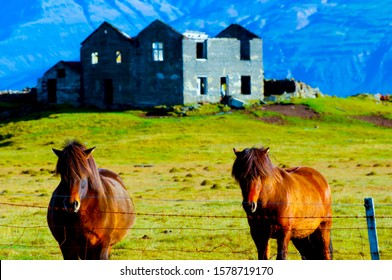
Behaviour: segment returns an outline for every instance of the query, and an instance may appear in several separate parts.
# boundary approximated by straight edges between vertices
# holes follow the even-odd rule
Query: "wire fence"
[[[144,207],[135,213],[117,212],[125,215],[136,214],[137,220],[127,237],[113,248],[111,258],[116,259],[257,259],[257,251],[250,236],[247,218],[238,201],[204,201],[190,200],[186,201],[170,200],[147,200],[139,199],[144,201]],[[46,212],[49,206],[8,201],[0,203],[3,212],[0,222],[0,259],[62,259],[58,245],[52,236],[46,223]],[[333,224],[331,230],[332,239],[334,250],[334,259],[370,259],[365,210],[363,204],[332,204],[334,213],[342,213],[346,209],[354,207],[357,214],[333,214]],[[379,236],[381,259],[392,259],[392,204],[377,204],[376,208],[380,214],[376,212],[377,228]],[[289,250],[289,259],[301,259],[299,254],[292,246]],[[274,242],[270,242],[272,259],[276,257]],[[12,221],[7,219],[8,213],[18,217]],[[222,209],[219,214],[211,206]],[[223,207],[215,207],[222,203]]]

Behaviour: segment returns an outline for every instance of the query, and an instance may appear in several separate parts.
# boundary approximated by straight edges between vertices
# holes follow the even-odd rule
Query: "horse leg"
[[[259,226],[252,225],[254,226],[251,226],[251,235],[254,242],[258,251],[258,259],[261,260],[267,260],[268,258],[268,249],[269,251],[268,245],[268,241],[270,237],[271,232],[270,229],[266,228],[262,228]]]
[[[288,246],[291,239],[291,230],[289,229],[287,229],[282,232],[282,234],[277,239],[277,251],[278,249],[277,256],[276,260],[287,260]]]
[[[101,260],[107,260],[109,259],[110,249],[110,248],[105,246],[101,248],[101,250],[99,258]]]
[[[97,246],[91,247],[87,249],[86,250],[84,259],[89,260],[108,260],[109,258],[109,248],[106,247],[101,245],[99,245]]]
[[[95,247],[90,249],[89,259],[98,260],[109,260],[110,248],[109,246],[104,244],[99,244],[101,245],[95,246]]]
[[[332,239],[330,236],[329,245],[329,257],[331,258],[327,259],[329,258],[326,259],[331,260],[333,259],[333,250]]]
[[[301,255],[302,260],[309,260],[314,259],[312,256],[313,249],[309,237],[306,237],[301,239],[293,238],[292,241],[294,245]]]
[[[323,259],[326,260],[332,260],[332,256],[333,252],[332,243],[330,232],[331,226],[331,221],[325,221],[327,222],[322,222],[319,227],[320,237],[322,244],[322,249]]]
[[[60,247],[63,257],[64,260],[77,260],[79,259],[78,246],[73,246],[70,244],[62,244]]]
[[[300,252],[303,259],[312,260],[328,260],[332,259],[332,245],[330,237],[329,230],[317,228],[309,237],[302,239],[292,239],[293,243]]]
[[[316,231],[309,236],[301,239],[292,239],[292,241],[294,245],[300,253],[301,255],[302,260],[321,260],[325,259],[323,251],[323,246],[324,246],[322,242],[321,235],[318,229]]]

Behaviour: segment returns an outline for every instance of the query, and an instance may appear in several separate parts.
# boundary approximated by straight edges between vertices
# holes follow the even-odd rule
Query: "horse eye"
[[[83,179],[81,182],[81,188],[84,189],[86,188],[88,184],[87,179]]]

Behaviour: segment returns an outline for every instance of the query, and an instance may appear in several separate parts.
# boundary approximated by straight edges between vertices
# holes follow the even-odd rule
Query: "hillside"
[[[358,260],[370,258],[363,202],[364,197],[373,197],[376,204],[378,233],[382,259],[392,259],[392,244],[390,240],[391,220],[391,172],[392,128],[374,124],[361,118],[376,117],[381,118],[390,124],[392,120],[391,103],[374,101],[364,98],[326,98],[302,99],[283,104],[254,105],[242,110],[233,110],[221,105],[206,104],[199,107],[156,108],[148,111],[140,110],[104,112],[88,109],[54,106],[0,123],[0,256],[1,260],[26,259],[61,259],[61,253],[46,224],[46,211],[52,192],[59,182],[59,177],[53,174],[57,158],[51,148],[60,149],[66,138],[77,138],[88,147],[96,147],[93,155],[97,165],[119,173],[136,205],[137,218],[135,226],[125,240],[113,248],[111,258],[127,260],[193,260],[255,260],[257,255],[241,203],[241,191],[231,176],[231,169],[234,159],[233,148],[241,150],[248,147],[269,146],[272,163],[280,167],[311,166],[325,175],[332,189],[333,205],[333,218],[332,237],[334,249],[334,259],[342,260],[351,259]],[[300,259],[298,253],[290,246],[289,259]],[[275,258],[275,243],[271,242],[271,257]]]

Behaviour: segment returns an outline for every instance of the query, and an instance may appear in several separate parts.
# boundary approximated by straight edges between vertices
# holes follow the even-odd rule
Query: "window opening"
[[[116,62],[117,64],[121,64],[122,63],[122,59],[121,52],[120,51],[116,51]]]
[[[250,95],[251,93],[251,77],[249,76],[241,76],[241,93],[245,95]]]
[[[154,42],[152,43],[153,55],[153,61],[162,61],[164,60],[163,53],[163,43],[161,42]]]
[[[91,57],[91,64],[98,64],[98,52],[92,52]]]
[[[249,40],[241,40],[240,43],[240,59],[243,60],[250,60],[250,44]]]
[[[207,42],[206,40],[202,42],[196,42],[196,58],[199,59],[207,59]]]
[[[65,78],[66,74],[65,73],[65,69],[57,69],[57,78]]]

